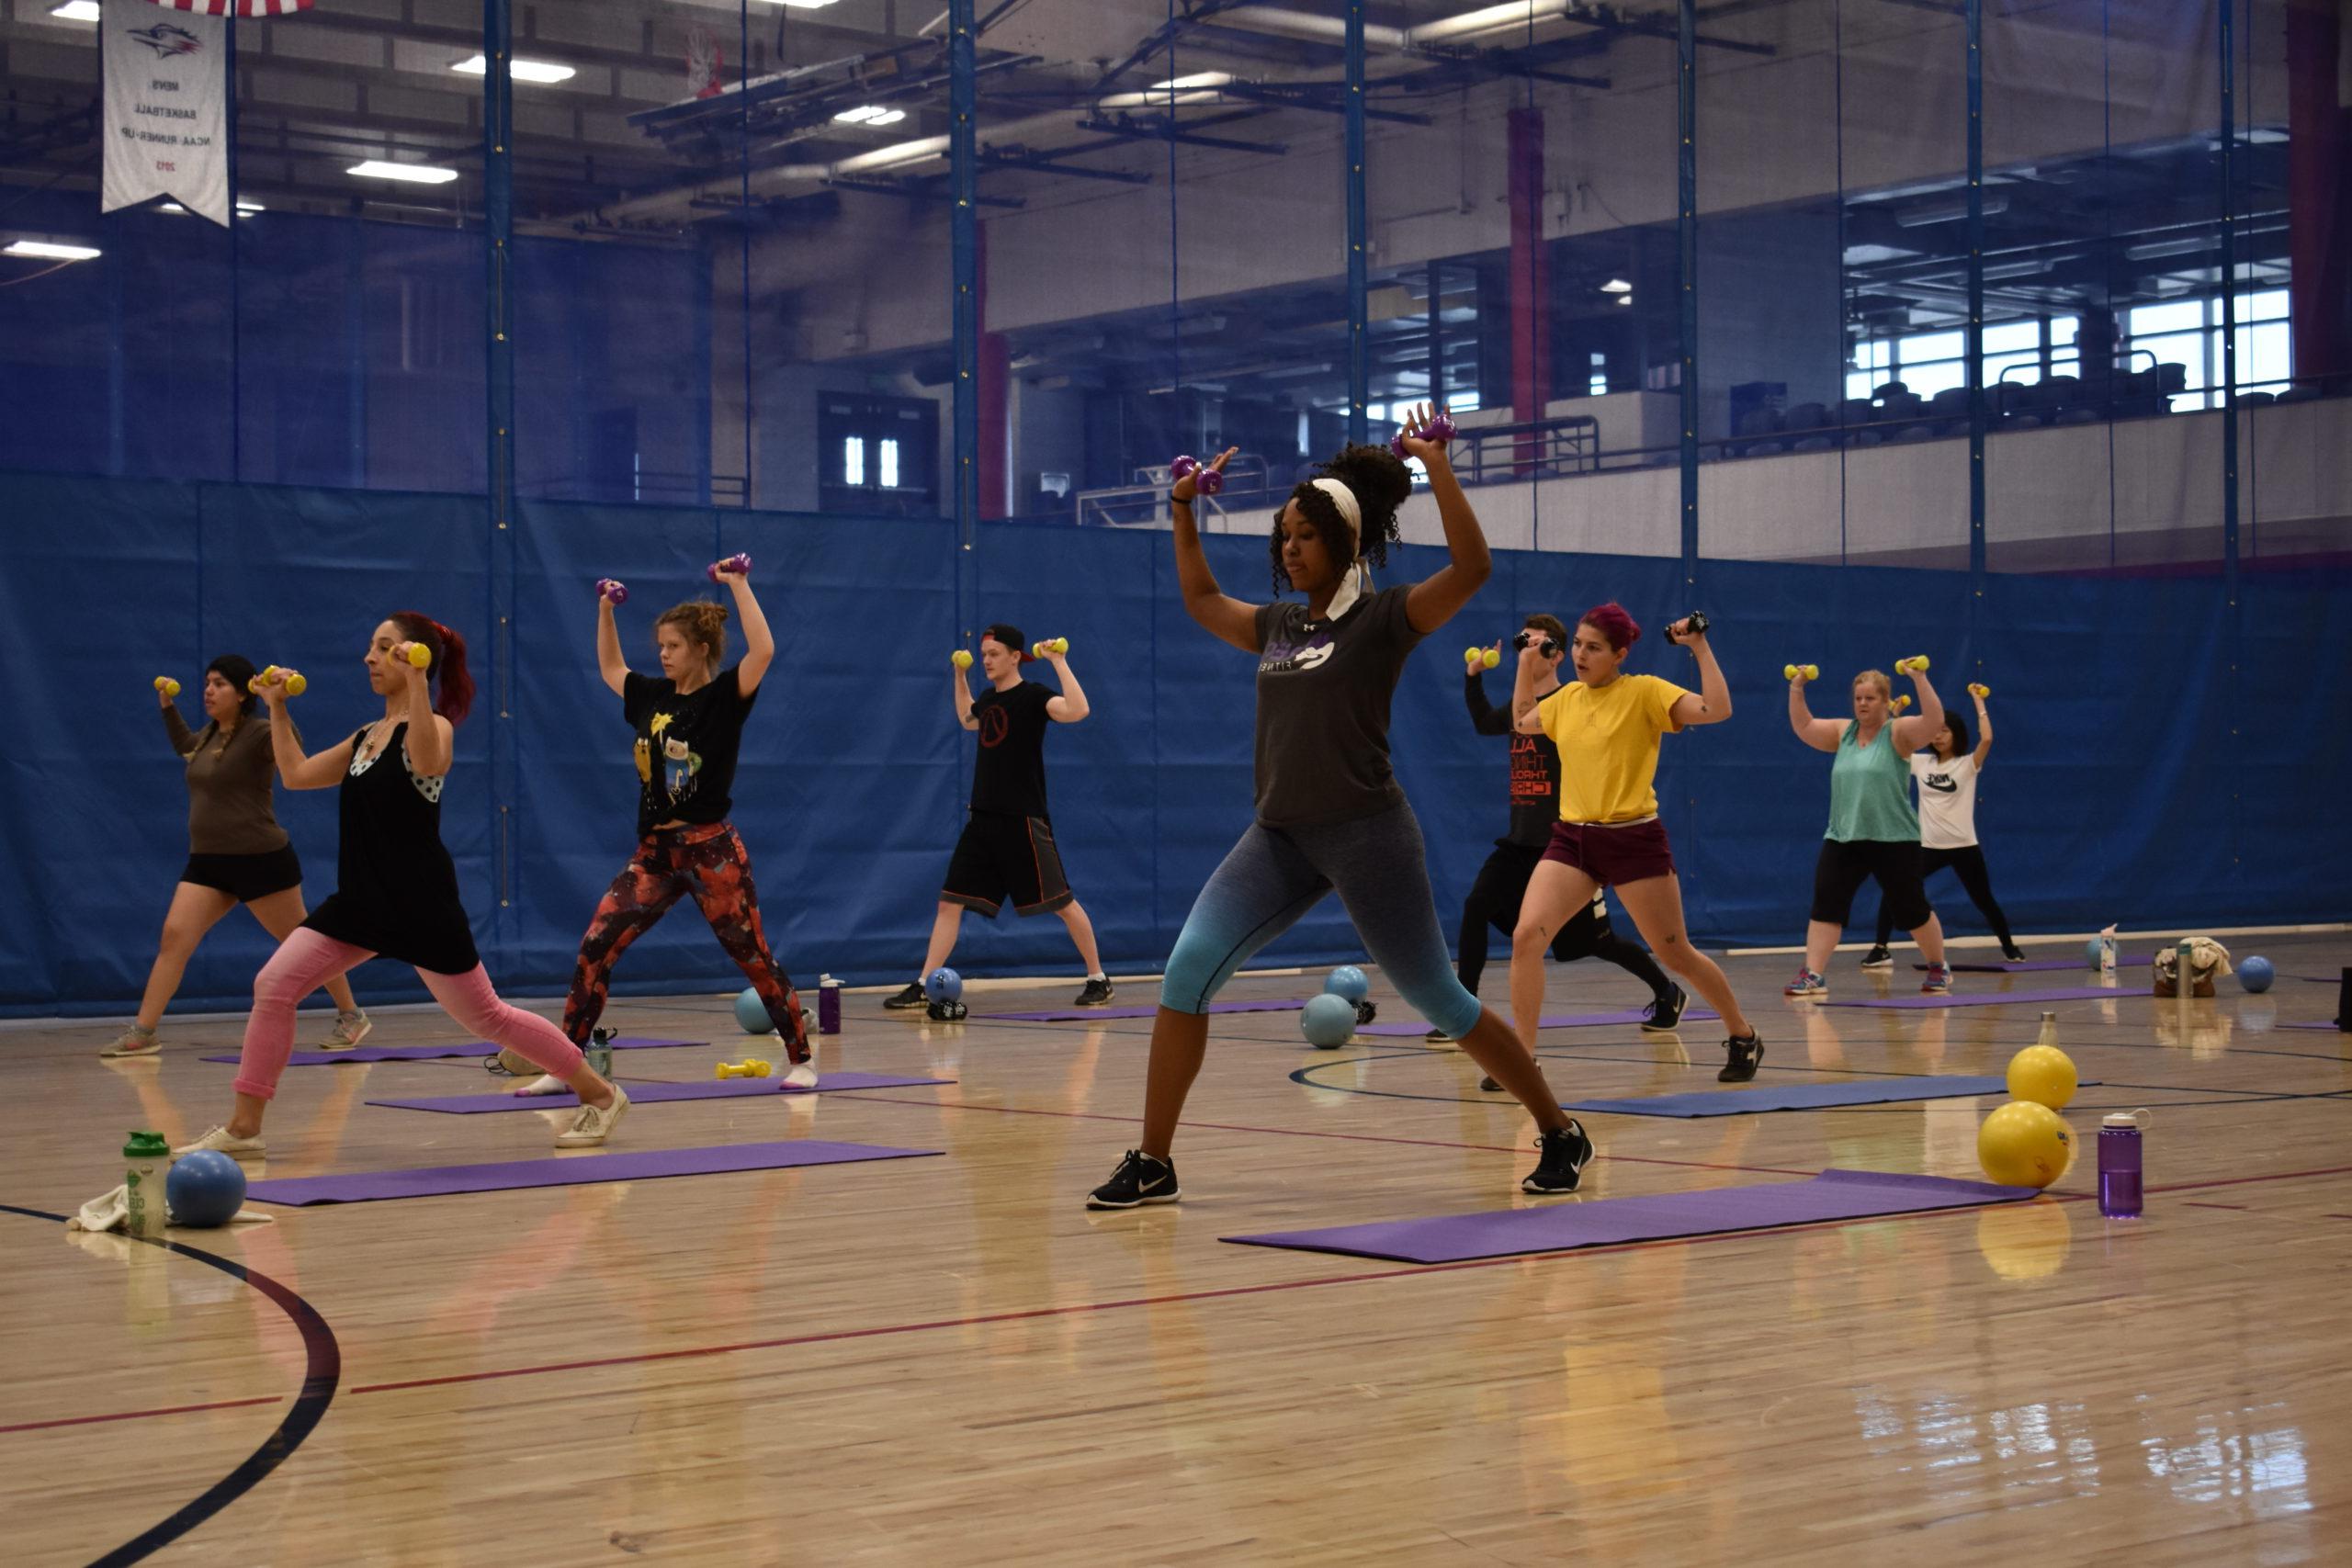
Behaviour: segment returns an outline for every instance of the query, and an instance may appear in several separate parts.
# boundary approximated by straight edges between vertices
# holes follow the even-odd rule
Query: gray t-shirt
[[[1270,828],[1320,825],[1368,818],[1405,802],[1392,771],[1388,738],[1392,695],[1409,651],[1422,638],[1407,617],[1409,586],[1396,586],[1360,600],[1335,622],[1311,622],[1304,604],[1280,602],[1257,608],[1255,628],[1261,657],[1256,678],[1256,818]]]

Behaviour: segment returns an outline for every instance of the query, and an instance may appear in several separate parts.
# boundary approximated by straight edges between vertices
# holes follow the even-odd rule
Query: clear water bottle
[[[127,1233],[134,1236],[159,1240],[168,1225],[165,1184],[171,1157],[169,1145],[160,1134],[151,1131],[132,1132],[123,1151],[127,1170],[125,1185],[128,1198]]]
[[[2103,1118],[2098,1150],[2099,1209],[2109,1218],[2140,1218],[2143,1207],[2143,1144],[2141,1124],[2146,1111],[2109,1113]]]
[[[2036,1045],[2057,1049],[2061,1048],[2054,1010],[2045,1010],[2041,1012],[2040,1032],[2036,1042]]]
[[[591,1043],[582,1050],[586,1064],[591,1070],[609,1080],[613,1070],[613,1048],[611,1043],[615,1037],[614,1031],[599,1027],[592,1030]]]
[[[820,980],[820,989],[818,1013],[820,1033],[826,1035],[837,1035],[841,1031],[841,1006],[842,987],[841,982],[829,975],[821,975]]]

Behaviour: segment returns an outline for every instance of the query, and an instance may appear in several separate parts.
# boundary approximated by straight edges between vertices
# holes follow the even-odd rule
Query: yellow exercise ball
[[[2046,1188],[2065,1175],[2073,1156],[2073,1134],[2064,1121],[2051,1108],[2027,1100],[2014,1100],[1994,1111],[1980,1127],[1977,1143],[1980,1163],[1988,1179],[1999,1185]]]
[[[2007,1068],[2007,1089],[2015,1100],[2029,1101],[2060,1111],[2071,1102],[2078,1089],[2078,1074],[2070,1057],[2056,1046],[2034,1045],[2017,1052]]]

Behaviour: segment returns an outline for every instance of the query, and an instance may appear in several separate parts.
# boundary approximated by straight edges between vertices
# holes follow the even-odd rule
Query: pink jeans
[[[292,1049],[298,1002],[329,980],[376,956],[371,951],[337,942],[306,927],[292,932],[255,978],[253,1008],[233,1086],[236,1092],[266,1100],[272,1099]],[[501,1001],[481,964],[466,974],[455,976],[417,969],[435,998],[456,1021],[498,1046],[510,1047],[556,1078],[567,1081],[582,1068],[582,1054],[554,1023]]]

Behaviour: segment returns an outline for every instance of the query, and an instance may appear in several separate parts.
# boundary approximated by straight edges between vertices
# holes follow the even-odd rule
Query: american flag
[[[314,0],[148,0],[152,4],[164,7],[219,17],[232,15],[243,17],[258,17],[290,14],[310,8]]]

